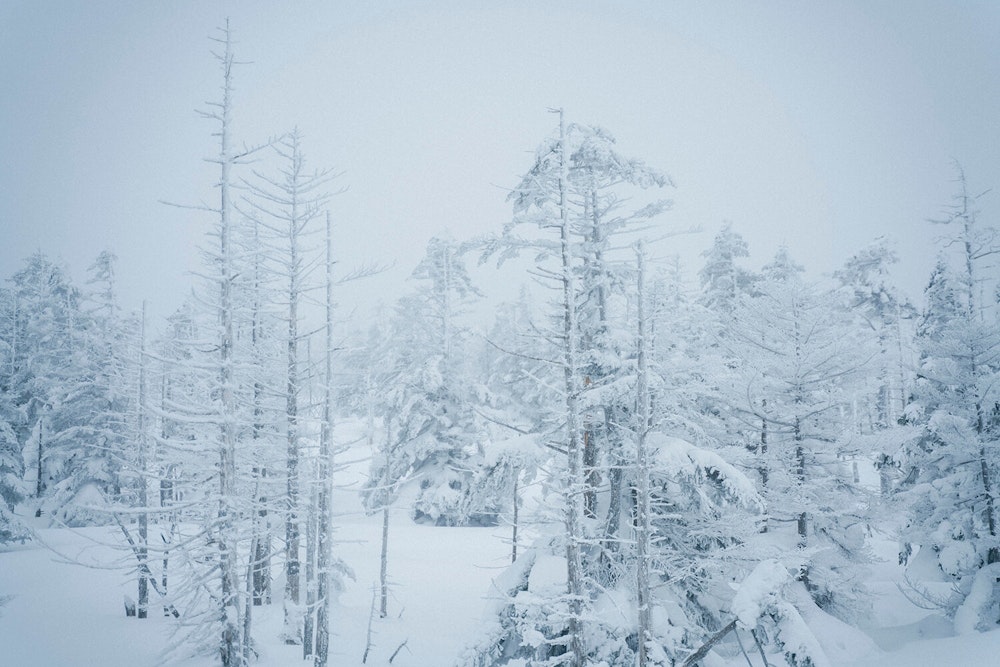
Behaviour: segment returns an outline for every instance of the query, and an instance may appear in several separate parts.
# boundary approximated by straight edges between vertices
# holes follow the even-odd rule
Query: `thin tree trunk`
[[[983,418],[981,404],[977,403],[976,407],[977,417],[977,433],[980,443],[979,458],[981,478],[986,504],[984,512],[990,537],[996,537],[996,522],[994,508],[994,497],[990,472],[986,450],[982,442],[984,435]],[[988,549],[987,558],[987,564],[992,564],[1000,561],[1000,548],[992,546]]]
[[[758,472],[760,479],[762,489],[766,490],[769,482],[769,470],[767,457],[769,444],[769,426],[766,414],[762,414],[761,421],[761,427],[759,444],[758,449]],[[765,509],[761,524],[760,533],[766,533],[769,531],[769,513]],[[766,412],[767,404],[767,400],[762,398],[761,405],[762,413]]]
[[[298,396],[299,387],[298,368],[298,300],[300,294],[298,244],[298,198],[293,192],[289,225],[289,268],[286,411],[287,426],[286,503],[285,590],[284,623],[284,639],[286,644],[297,644],[302,642],[300,620],[300,529],[298,513],[299,497],[299,451]],[[297,156],[297,143],[292,156]]]
[[[334,347],[333,338],[333,274],[332,233],[329,211],[326,215],[326,310],[325,390],[323,416],[320,439],[317,510],[318,518],[317,562],[318,587],[317,591],[315,667],[326,667],[328,662],[330,613],[331,605],[329,561],[331,548],[330,532],[332,528],[330,479],[331,469],[333,418],[332,355]]]
[[[137,618],[143,619],[148,617],[148,581],[144,571],[148,558],[148,514],[146,425],[145,420],[146,388],[146,300],[142,304],[140,339],[139,375],[137,409],[137,439],[139,480],[138,499],[141,510],[138,517],[139,548],[137,554],[140,566],[138,589]]]
[[[597,467],[597,447],[595,434],[591,425],[586,423],[583,432],[583,472],[586,482],[583,508],[584,516],[589,519],[597,519],[597,488],[600,483],[600,473]],[[585,385],[590,383],[585,380]]]
[[[254,498],[257,504],[253,525],[253,564],[251,573],[252,585],[252,602],[255,607],[271,603],[271,581],[270,572],[271,550],[271,537],[267,506],[268,500],[264,490],[264,485],[268,475],[267,466],[258,465],[253,468],[255,488]],[[259,363],[262,359],[261,346],[263,340],[261,278],[262,267],[259,253],[255,253],[253,267],[253,300],[251,318],[251,343],[253,350],[253,356]],[[256,377],[253,386],[253,420],[252,435],[254,452],[261,452],[261,435],[263,431],[263,409],[262,404],[264,388],[260,379]],[[252,218],[253,246],[258,252],[261,247],[259,222]]]
[[[267,469],[262,466],[254,468],[257,507],[254,525],[254,540],[253,568],[251,574],[253,584],[252,589],[253,605],[258,606],[271,603],[271,578],[270,574],[271,546],[271,538],[268,517],[267,503],[268,499],[263,490],[263,482],[267,477]]]
[[[517,558],[519,519],[519,477],[520,471],[515,468],[513,486],[513,506],[512,529],[512,544],[511,563],[515,562]]]
[[[804,391],[799,380],[797,380],[793,388],[794,397],[795,413],[793,425],[793,438],[795,445],[795,476],[801,494],[806,485],[806,472],[805,445],[801,419],[798,413],[803,402]],[[792,315],[794,338],[794,356],[796,369],[801,368],[802,352],[802,337],[800,329],[800,315],[798,299],[796,297],[792,304]],[[797,519],[797,531],[799,538],[799,546],[804,548],[807,544],[808,532],[807,513],[803,508]],[[808,581],[808,565],[803,569],[804,575],[804,581]]]
[[[223,667],[241,666],[239,615],[235,544],[231,540],[233,518],[230,506],[235,497],[235,426],[236,408],[233,390],[233,346],[234,342],[232,288],[233,266],[229,193],[230,183],[230,168],[234,158],[230,152],[231,102],[231,70],[233,62],[230,33],[227,20],[223,64],[225,73],[220,128],[220,222],[219,229],[221,266],[219,314],[221,319],[220,362],[220,382],[222,405],[219,487],[220,492],[217,539],[219,551],[219,573],[221,581],[221,601],[222,639],[220,648]]]
[[[604,539],[602,545],[602,557],[606,571],[611,568],[611,555],[617,552],[618,548],[622,509],[622,499],[625,462],[616,450],[612,455],[612,461],[608,476],[609,482],[609,503],[605,522]]]
[[[317,512],[318,500],[314,484],[315,480],[310,481],[309,508],[306,519],[306,549],[305,572],[306,602],[303,631],[303,659],[308,659],[313,655],[314,643],[314,614],[316,599],[316,544]]]
[[[381,482],[384,500],[380,556],[380,576],[379,580],[380,590],[379,618],[386,618],[387,614],[388,587],[387,578],[387,565],[389,530],[389,508],[391,451],[390,446],[390,433],[389,424],[386,425],[385,465]]]
[[[578,403],[577,361],[576,290],[570,243],[570,230],[568,194],[568,176],[569,172],[564,115],[560,108],[559,113],[559,154],[560,164],[559,187],[560,234],[563,302],[564,370],[567,434],[568,480],[565,487],[566,499],[566,522],[567,592],[569,600],[569,615],[568,624],[570,663],[572,667],[584,667],[585,661],[582,615],[584,592],[582,555],[581,551],[584,479],[583,474],[583,453],[580,440],[580,419]]]
[[[256,566],[255,557],[257,550],[257,537],[255,534],[251,539],[249,558],[247,565],[245,583],[246,588],[243,609],[243,627],[241,653],[244,666],[250,664],[252,645],[251,635],[254,598],[253,572]]]
[[[805,484],[805,454],[799,418],[796,417],[794,423],[795,460],[796,464],[795,473],[798,485],[802,488]],[[807,513],[803,511],[799,513],[797,520],[797,531],[799,538],[799,545],[803,547],[807,545]]]
[[[15,290],[12,321],[10,351],[10,368],[9,387],[14,387],[16,383],[17,362],[19,350],[19,327],[18,323],[20,316],[20,298]]]
[[[638,270],[638,287],[637,304],[638,326],[637,349],[637,391],[638,414],[636,451],[638,528],[636,537],[637,553],[638,652],[638,667],[646,667],[648,663],[648,643],[652,641],[650,619],[650,597],[649,552],[651,540],[649,497],[649,464],[647,459],[646,440],[650,424],[648,373],[646,353],[646,326],[644,304],[644,255],[641,242],[636,247]]]
[[[902,322],[901,307],[897,301],[896,309],[895,324],[898,369],[899,373],[899,415],[905,414],[908,399],[908,395],[906,383],[907,372],[903,352],[903,345]]]
[[[380,557],[380,593],[379,614],[380,618],[387,618],[388,583],[387,585],[387,562],[389,527],[389,508],[387,503],[383,510],[382,535]]]
[[[42,406],[39,421],[39,427],[37,445],[37,468],[36,491],[35,495],[37,499],[41,500],[44,489],[43,476],[43,452],[44,432],[45,406]],[[41,507],[39,503],[39,507],[36,513],[36,517],[41,517]]]
[[[170,546],[173,542],[174,535],[176,530],[176,514],[171,507],[169,514],[170,528],[167,536],[160,535],[164,543],[161,573],[161,581],[162,592],[165,597],[168,591],[168,577],[170,557]],[[159,488],[159,500],[161,510],[173,504],[173,485],[171,479],[173,472],[171,466],[167,466],[160,471],[161,478]],[[169,381],[165,373],[161,382],[161,411],[166,412],[166,402],[169,395]],[[168,435],[165,420],[162,420],[160,430],[161,438],[166,442]],[[170,609],[165,605],[163,609],[164,616],[170,615]]]

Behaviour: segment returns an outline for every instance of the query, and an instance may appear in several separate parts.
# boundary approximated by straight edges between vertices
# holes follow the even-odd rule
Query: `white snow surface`
[[[34,524],[41,540],[0,550],[0,598],[12,596],[0,609],[0,667],[151,667],[155,666],[208,667],[219,663],[216,656],[186,657],[182,653],[169,663],[161,655],[170,642],[171,619],[164,618],[151,591],[150,619],[125,618],[123,597],[137,598],[135,582],[130,576],[131,558],[121,547],[123,540],[117,528],[47,529],[46,522]],[[510,562],[509,527],[483,528],[442,528],[412,523],[405,506],[392,513],[389,541],[390,617],[373,621],[373,646],[366,666],[383,665],[404,641],[408,642],[392,662],[393,667],[449,666],[480,629],[483,609],[495,592],[490,583]],[[374,587],[378,580],[381,514],[365,517],[357,490],[359,481],[369,468],[363,444],[341,455],[341,460],[357,462],[338,473],[333,499],[336,515],[335,554],[355,570],[356,581],[348,581],[331,618],[330,667],[361,667]],[[254,608],[254,631],[263,667],[305,666],[300,647],[281,643],[282,615],[280,593],[283,580],[275,579],[275,605]]]
[[[171,620],[163,617],[154,601],[149,620],[124,617],[123,596],[136,597],[130,558],[121,548],[119,532],[114,528],[52,529],[36,522],[39,541],[0,550],[0,667],[150,667],[168,664],[184,667],[207,667],[217,664],[216,656],[189,657],[181,653],[169,664],[163,661],[163,652],[170,644]],[[402,508],[391,517],[389,566],[392,586],[389,618],[373,622],[373,646],[367,665],[386,665],[390,656],[406,640],[392,667],[444,667],[452,664],[463,649],[481,637],[506,581],[502,575],[510,561],[509,528],[448,528],[414,524]],[[778,561],[764,561],[747,577],[736,594],[732,609],[744,625],[753,623],[754,616],[775,590],[783,590],[785,603],[797,607],[803,627],[784,627],[785,639],[822,655],[833,667],[891,667],[972,666],[1000,664],[1000,631],[978,632],[955,636],[947,619],[911,605],[896,587],[904,574],[893,559],[873,566],[876,614],[863,633],[799,599],[800,592]],[[333,503],[338,513],[335,553],[357,572],[357,581],[348,581],[332,618],[331,666],[360,667],[378,565],[381,516],[365,517],[356,489],[368,466],[362,446],[342,455],[342,460],[357,461],[339,474]],[[304,667],[300,647],[281,644],[282,609],[279,603],[255,609],[255,633],[262,667]],[[565,572],[565,559],[555,557],[532,570],[532,589],[557,584]],[[730,667],[747,665],[731,639],[727,648],[707,658],[706,664]],[[629,613],[622,600],[608,601],[606,613]],[[776,667],[785,667],[780,655],[770,653],[767,660]],[[747,646],[755,666],[761,663],[751,644]],[[887,542],[884,552],[894,554],[895,547]]]
[[[797,661],[802,665],[809,664],[813,667],[834,667],[818,639],[793,605],[787,602],[780,602],[775,606],[780,616],[780,639],[786,653],[797,657]],[[804,662],[807,657],[809,662]]]

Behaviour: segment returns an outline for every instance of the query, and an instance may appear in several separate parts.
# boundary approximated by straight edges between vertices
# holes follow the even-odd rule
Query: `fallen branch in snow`
[[[696,651],[688,657],[682,665],[682,667],[692,667],[705,657],[712,648],[724,638],[727,634],[735,629],[737,624],[737,618],[733,620],[713,635]]]

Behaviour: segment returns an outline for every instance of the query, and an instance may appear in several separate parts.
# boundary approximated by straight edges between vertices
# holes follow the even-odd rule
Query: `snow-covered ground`
[[[162,664],[161,652],[170,644],[170,622],[155,612],[145,622],[124,616],[122,596],[135,594],[121,551],[106,545],[118,537],[111,528],[39,529],[40,542],[0,552],[0,595],[11,597],[0,610],[0,665],[15,667],[142,667]],[[444,528],[415,525],[402,515],[394,518],[390,538],[390,567],[393,584],[389,618],[373,622],[373,646],[366,665],[385,665],[393,652],[406,640],[392,664],[403,667],[447,667],[476,632],[492,580],[510,559],[506,529]],[[816,634],[834,665],[840,667],[897,667],[996,665],[1000,655],[1000,631],[953,637],[950,622],[911,605],[899,593],[894,581],[872,581],[876,593],[874,627],[866,629],[874,640],[860,656],[858,641],[834,626]],[[356,581],[349,582],[334,616],[331,664],[343,667],[362,665],[374,585],[377,580],[380,519],[354,514],[340,518],[338,553],[356,571]],[[280,644],[281,605],[256,609],[262,665],[303,665],[298,648]],[[176,663],[185,667],[206,667],[215,663],[211,658],[185,658]],[[897,569],[889,564],[872,570],[880,576],[894,575]],[[741,655],[727,662],[732,666],[747,664]],[[754,666],[761,659],[751,653]]]
[[[142,621],[124,616],[123,596],[135,597],[134,583],[128,581],[123,552],[106,545],[118,538],[113,529],[89,528],[80,530],[42,529],[38,535],[52,550],[37,543],[0,553],[0,592],[11,599],[0,609],[0,665],[15,667],[138,667],[161,664],[160,653],[169,643],[170,622],[154,609],[149,619]],[[448,529],[414,525],[402,515],[394,521],[390,535],[390,571],[392,583],[389,618],[373,622],[373,646],[367,664],[383,665],[403,641],[407,641],[393,665],[449,665],[476,627],[491,580],[509,560],[509,548],[502,539],[503,531],[488,529]],[[356,581],[348,583],[332,621],[331,664],[345,667],[362,664],[374,587],[378,578],[380,521],[356,518],[344,522],[339,532],[339,555],[356,571]],[[254,610],[263,665],[300,665],[300,648],[280,644],[281,604]],[[180,664],[191,667],[214,664],[212,660],[184,659]]]
[[[124,616],[123,596],[136,596],[127,570],[131,566],[115,528],[47,528],[36,522],[38,541],[0,551],[0,598],[10,597],[0,608],[0,665],[14,667],[142,667],[164,664],[163,652],[171,643],[171,623],[154,608],[150,618],[142,621]],[[372,622],[372,647],[366,665],[386,665],[394,652],[393,667],[449,667],[465,644],[475,638],[493,581],[510,560],[509,528],[444,528],[413,524],[402,510],[393,515],[390,533],[389,562],[392,587],[388,618]],[[880,551],[886,560],[872,566],[873,618],[866,635],[829,619],[807,619],[834,667],[879,667],[968,666],[1000,664],[1000,631],[954,637],[951,622],[910,604],[896,586],[901,574],[892,557],[893,545],[886,543]],[[334,499],[339,510],[336,552],[357,574],[341,595],[332,623],[331,664],[340,667],[362,666],[375,585],[378,577],[381,518],[364,516],[355,486],[367,466],[363,452],[356,448],[346,456],[358,462],[343,472]],[[280,643],[282,611],[279,604],[255,609],[255,627],[261,666],[303,666],[299,648]],[[216,663],[211,657],[180,657],[172,663],[185,667],[207,667]],[[729,667],[747,664],[743,655],[737,653],[720,664]],[[759,655],[749,654],[753,665],[760,665]],[[768,656],[772,664],[781,664],[778,656]]]
[[[46,528],[47,521],[32,518],[39,540],[0,551],[0,599],[10,597],[0,608],[0,667],[142,667],[163,664],[162,653],[170,644],[171,623],[152,607],[150,619],[125,618],[123,596],[136,597],[134,581],[129,580],[130,561],[117,527],[76,529]],[[372,621],[372,645],[366,665],[384,665],[399,648],[393,666],[447,666],[476,632],[492,579],[510,562],[509,528],[441,528],[414,524],[403,509],[392,513],[389,542],[389,576],[391,584],[388,618]],[[366,517],[362,511],[356,484],[368,467],[363,449],[355,447],[343,457],[356,462],[340,473],[333,499],[338,512],[335,552],[356,573],[354,581],[347,581],[332,620],[330,664],[345,667],[362,664],[374,590],[378,582],[381,516]],[[262,665],[302,665],[301,648],[280,643],[282,609],[280,604],[256,608],[254,624]],[[174,663],[186,667],[201,667],[216,663],[210,658],[181,658]]]

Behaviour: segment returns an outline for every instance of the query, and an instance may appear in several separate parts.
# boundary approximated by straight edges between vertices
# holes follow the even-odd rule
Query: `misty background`
[[[169,315],[189,290],[211,215],[164,206],[161,200],[193,204],[214,201],[213,126],[194,112],[218,97],[219,77],[209,38],[229,18],[243,65],[235,72],[235,131],[239,141],[254,144],[299,127],[309,166],[343,172],[335,185],[348,189],[330,204],[343,263],[375,262],[393,267],[374,279],[343,288],[345,314],[398,294],[431,235],[446,231],[459,240],[498,230],[511,216],[505,193],[532,164],[534,147],[556,128],[549,107],[564,106],[568,121],[603,126],[617,137],[620,150],[668,173],[676,184],[673,211],[659,219],[666,230],[701,226],[702,234],[665,241],[658,253],[678,253],[687,276],[693,276],[715,232],[726,219],[748,240],[755,264],[766,263],[781,244],[814,275],[834,270],[848,255],[881,234],[895,240],[900,285],[917,300],[932,264],[936,230],[925,221],[941,212],[955,192],[953,159],[962,163],[974,194],[1000,184],[1000,4],[993,2],[828,3],[520,2],[238,2],[0,2],[0,264],[9,275],[36,249],[65,261],[77,281],[102,248],[116,251],[122,305],[133,309],[146,297],[155,316]],[[997,220],[997,193],[979,201],[984,223]],[[485,273],[488,297],[511,287]]]

